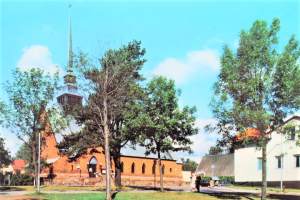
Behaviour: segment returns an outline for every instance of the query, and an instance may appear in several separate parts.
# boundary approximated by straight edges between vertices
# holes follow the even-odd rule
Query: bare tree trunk
[[[106,200],[111,200],[111,185],[110,181],[111,173],[110,154],[109,147],[109,131],[107,125],[104,125],[104,129],[105,145],[105,153],[106,169]]]
[[[163,174],[161,160],[160,152],[158,150],[158,159],[160,174],[160,191],[163,192],[164,191],[163,182]]]
[[[37,151],[35,139],[36,135],[34,135],[34,142],[33,140],[31,145],[32,153],[32,160],[33,164],[32,162],[34,169],[34,185],[36,188],[37,184],[37,168],[36,149]]]
[[[267,152],[266,138],[263,139],[262,154],[262,182],[261,195],[261,199],[264,200],[266,199],[267,191],[267,165],[266,167],[267,161],[267,154],[266,150]]]
[[[108,74],[108,70],[106,69],[105,73],[105,77],[103,91],[104,89],[103,98],[103,120],[104,134],[105,152],[106,171],[106,200],[111,200],[111,168],[110,157],[110,153],[109,134],[110,136],[108,125],[108,107],[107,103],[108,99],[107,88]]]

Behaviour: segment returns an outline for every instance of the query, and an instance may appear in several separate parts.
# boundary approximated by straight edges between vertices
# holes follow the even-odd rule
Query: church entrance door
[[[89,162],[88,167],[89,177],[96,177],[97,167],[97,159],[94,157],[92,157]]]

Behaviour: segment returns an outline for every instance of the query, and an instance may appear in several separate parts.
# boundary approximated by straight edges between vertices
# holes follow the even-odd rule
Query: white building
[[[267,180],[269,186],[276,185],[280,185],[280,181],[283,180],[284,185],[290,187],[295,187],[300,188],[300,145],[297,145],[297,140],[300,140],[295,132],[299,132],[300,122],[300,116],[294,116],[288,120],[283,127],[291,124],[296,125],[295,129],[291,131],[291,134],[282,134],[282,127],[277,129],[270,134],[270,140],[267,145]],[[237,149],[236,148],[234,155],[234,170],[235,182],[244,183],[251,183],[255,184],[260,182],[262,177],[262,162],[261,158],[262,154],[260,149],[253,146]]]

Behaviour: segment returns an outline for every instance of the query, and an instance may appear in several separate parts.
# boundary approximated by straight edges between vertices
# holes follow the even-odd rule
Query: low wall
[[[44,184],[47,185],[56,185],[79,186],[105,186],[105,182],[106,178],[104,174],[98,177],[92,178],[89,177],[88,174],[78,174],[62,173],[60,174],[55,174],[54,178],[52,179],[44,178]],[[122,175],[121,180],[123,186],[149,187],[159,187],[160,185],[160,180],[159,176],[130,176]],[[175,187],[182,186],[185,184],[184,183],[181,177],[163,177],[164,187]],[[114,184],[114,179],[112,176],[112,184]]]
[[[122,185],[127,186],[149,187],[159,187],[160,185],[160,178],[157,176],[153,177],[145,176],[122,176],[121,181],[122,181]],[[182,178],[176,177],[163,177],[163,181],[164,187],[168,187],[181,186],[183,185],[183,181]]]

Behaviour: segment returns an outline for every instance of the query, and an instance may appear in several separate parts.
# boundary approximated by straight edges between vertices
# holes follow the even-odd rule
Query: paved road
[[[234,188],[222,187],[201,187],[200,191],[201,193],[205,193],[213,196],[220,197],[228,197],[228,198],[236,196],[258,196],[260,195],[260,191],[256,190],[238,189]],[[300,198],[300,194],[298,193],[284,193],[268,192],[269,197],[270,199],[289,200],[299,200]]]

